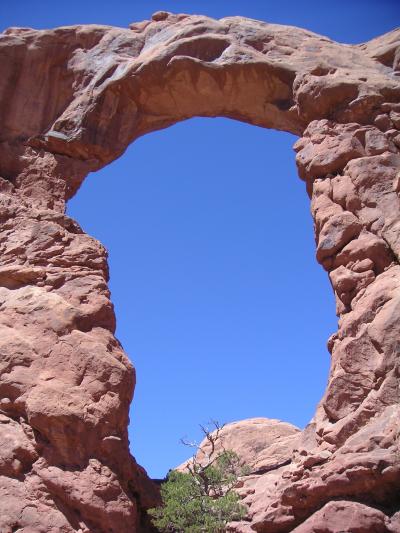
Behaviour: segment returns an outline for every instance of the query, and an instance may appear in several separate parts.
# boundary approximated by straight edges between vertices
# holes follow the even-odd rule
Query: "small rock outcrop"
[[[301,432],[298,428],[288,423],[273,419],[261,418],[254,418],[230,423],[223,426],[218,430],[218,437],[213,440],[213,457],[217,456],[225,450],[231,450],[236,452],[242,465],[249,469],[248,475],[258,476],[263,473],[275,470],[290,463],[294,450],[298,444]],[[196,460],[204,466],[204,458],[207,458],[211,450],[211,441],[205,437],[198,447],[196,454]],[[190,459],[176,469],[184,472],[188,463],[192,463]],[[216,436],[215,430],[210,436]]]
[[[224,116],[299,135],[295,148],[299,175],[306,183],[315,222],[317,259],[329,275],[336,298],[339,328],[327,343],[333,359],[326,391],[309,426],[298,435],[290,457],[282,449],[285,464],[272,460],[269,452],[254,459],[258,477],[243,486],[243,501],[249,508],[248,521],[231,526],[236,531],[274,533],[400,532],[399,368],[400,310],[400,30],[357,46],[343,45],[305,30],[233,17],[217,20],[205,17],[157,12],[151,20],[133,24],[127,29],[91,25],[42,30],[12,27],[0,35],[0,308],[0,531],[27,533],[129,533],[147,530],[145,510],[157,502],[157,489],[130,455],[127,434],[128,412],[135,381],[133,368],[114,335],[115,319],[107,284],[108,279],[106,250],[64,213],[65,202],[74,195],[87,174],[116,159],[137,137],[194,116]],[[247,430],[259,424],[262,432],[270,430],[254,420]]]

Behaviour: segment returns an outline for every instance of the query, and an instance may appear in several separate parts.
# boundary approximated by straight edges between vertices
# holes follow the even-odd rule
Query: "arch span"
[[[300,177],[306,181],[315,223],[318,262],[328,271],[337,302],[340,330],[328,340],[333,360],[327,389],[314,418],[283,465],[277,464],[248,487],[249,522],[231,526],[238,531],[252,530],[270,532],[306,531],[321,520],[335,524],[349,513],[383,530],[398,531],[400,518],[390,517],[399,507],[399,362],[399,188],[400,136],[399,31],[395,31],[361,46],[341,45],[307,31],[233,17],[216,21],[203,17],[158,12],[151,21],[131,25],[129,30],[95,26],[68,27],[45,31],[10,28],[0,37],[2,122],[0,144],[2,247],[0,274],[1,321],[0,432],[4,446],[0,455],[1,527],[5,530],[35,528],[39,531],[139,531],[147,528],[143,511],[158,499],[155,487],[129,454],[127,434],[128,406],[133,393],[134,371],[114,336],[115,320],[107,286],[106,250],[64,214],[65,201],[73,195],[88,172],[95,171],[122,154],[128,144],[141,135],[193,116],[225,116],[302,135],[295,148]]]

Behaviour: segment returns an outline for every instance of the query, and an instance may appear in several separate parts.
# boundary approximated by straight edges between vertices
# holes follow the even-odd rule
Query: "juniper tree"
[[[212,421],[213,429],[205,426],[200,426],[205,438],[202,445],[182,439],[184,445],[192,447],[196,450],[192,458],[187,462],[183,471],[170,471],[165,482],[161,486],[162,506],[149,510],[154,525],[159,531],[169,533],[219,533],[225,531],[226,524],[233,520],[239,520],[245,517],[246,513],[244,506],[239,503],[239,496],[233,490],[240,475],[244,475],[248,471],[240,462],[238,455],[233,451],[224,448],[221,433],[223,427],[218,422]]]

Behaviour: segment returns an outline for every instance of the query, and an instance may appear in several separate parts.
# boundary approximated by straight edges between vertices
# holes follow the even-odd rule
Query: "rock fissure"
[[[314,219],[318,261],[328,273],[337,300],[338,332],[330,338],[331,368],[326,391],[309,426],[302,432],[283,422],[256,419],[227,426],[226,440],[250,458],[252,474],[241,479],[238,491],[249,511],[245,521],[228,525],[235,532],[296,533],[355,531],[366,533],[400,533],[400,452],[399,447],[400,383],[400,264],[400,103],[400,33],[399,29],[361,45],[342,45],[308,31],[235,17],[215,21],[207,17],[156,12],[152,20],[132,24],[128,30],[106,26],[76,26],[40,31],[27,28],[11,28],[0,35],[2,124],[0,136],[0,332],[0,531],[129,533],[151,531],[144,512],[158,502],[158,488],[129,454],[127,428],[129,407],[135,383],[135,371],[114,336],[115,318],[108,288],[107,253],[100,243],[83,232],[77,223],[64,215],[65,203],[75,194],[85,177],[120,156],[130,143],[142,135],[194,116],[223,116],[300,135],[294,147],[300,177],[305,181]]]

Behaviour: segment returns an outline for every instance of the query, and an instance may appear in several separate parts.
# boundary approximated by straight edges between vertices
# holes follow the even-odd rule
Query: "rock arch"
[[[109,531],[122,533],[147,529],[143,511],[158,499],[155,487],[129,454],[127,434],[128,408],[134,388],[134,372],[114,334],[115,320],[107,286],[106,250],[63,213],[65,204],[86,176],[116,158],[139,136],[193,116],[225,116],[266,127],[289,131],[301,136],[295,147],[300,177],[306,181],[314,218],[318,260],[328,272],[337,300],[339,331],[328,340],[332,361],[328,387],[311,424],[306,429],[288,462],[260,475],[247,497],[250,521],[231,527],[237,531],[306,532],[321,523],[333,528],[351,518],[371,531],[400,531],[399,500],[399,330],[398,311],[400,303],[399,223],[400,34],[398,30],[359,46],[342,45],[308,31],[235,17],[217,21],[204,17],[157,12],[152,20],[132,25],[129,30],[100,26],[76,26],[43,31],[12,27],[0,36],[1,78],[0,190],[1,234],[0,299],[1,303],[0,380],[0,526],[3,531]]]

